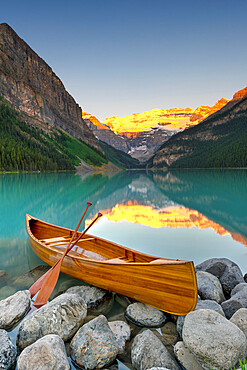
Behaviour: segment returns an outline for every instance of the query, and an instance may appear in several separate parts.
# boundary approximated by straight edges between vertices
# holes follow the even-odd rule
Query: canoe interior
[[[104,261],[116,259],[116,261],[111,261],[116,263],[122,260],[127,262],[144,263],[148,263],[160,259],[160,258],[152,256],[126,248],[122,246],[104,239],[95,237],[95,236],[86,233],[73,248],[69,253],[70,256],[76,257],[87,258],[99,261]],[[31,218],[29,222],[30,231],[37,240],[48,248],[61,253],[65,250],[73,234],[73,230],[60,227],[43,222],[37,219]],[[75,241],[80,234],[78,231],[74,239]],[[162,259],[168,261],[172,261],[174,260]]]

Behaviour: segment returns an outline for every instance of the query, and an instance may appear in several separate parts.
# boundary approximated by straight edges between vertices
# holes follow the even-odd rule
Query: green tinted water
[[[148,174],[140,171],[131,171],[112,175],[92,174],[76,175],[72,173],[52,174],[8,174],[0,176],[0,270],[5,270],[14,278],[39,265],[40,261],[33,253],[28,242],[25,227],[25,212],[49,222],[71,228],[75,228],[87,202],[91,201],[94,205],[88,210],[87,219],[92,219],[98,211],[103,211],[104,217],[92,228],[90,232],[132,248],[163,257],[194,260],[196,264],[209,257],[227,257],[238,263],[245,273],[247,268],[247,171],[241,170],[232,171],[180,171],[165,173]]]
[[[94,234],[138,250],[158,256],[179,259],[193,260],[197,264],[208,258],[215,257],[227,257],[238,263],[243,272],[247,272],[247,171],[241,170],[232,171],[176,171],[164,173],[147,173],[139,171],[124,172],[113,175],[93,174],[76,175],[72,173],[52,174],[12,174],[0,175],[0,269],[7,272],[7,279],[0,281],[0,300],[20,289],[27,289],[34,282],[34,278],[24,274],[43,263],[32,251],[25,231],[25,214],[27,213],[51,223],[75,229],[88,200],[94,204],[88,211],[86,224],[100,211],[105,215],[93,227],[90,232]],[[61,274],[53,296],[59,292],[79,283]],[[123,308],[115,304],[108,316],[109,318],[123,312]],[[128,359],[119,364],[120,370],[130,366]],[[9,333],[14,344],[18,327]]]

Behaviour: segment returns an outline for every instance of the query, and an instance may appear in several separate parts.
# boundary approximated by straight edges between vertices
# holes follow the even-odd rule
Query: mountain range
[[[86,112],[82,112],[83,118],[95,135],[101,140],[113,146],[117,149],[124,151],[140,161],[144,162],[151,158],[163,143],[169,140],[171,136],[189,127],[193,127],[207,117],[225,106],[229,100],[222,98],[216,104],[211,107],[207,106],[201,106],[195,109],[189,108],[175,108],[166,110],[162,109],[155,109],[141,113],[136,113],[130,116],[122,117],[109,117],[101,123],[96,117]]]
[[[24,40],[23,41],[7,23],[1,23],[0,29],[0,171],[17,170],[69,170],[80,167],[86,170],[109,168],[148,168],[161,169],[171,167],[196,167],[200,168],[217,167],[246,167],[247,163],[247,88],[235,93],[232,100],[222,98],[211,107],[201,106],[195,109],[191,108],[155,109],[125,117],[110,117],[101,122],[92,114],[84,112],[74,99],[66,90],[62,82],[47,63],[34,52]]]

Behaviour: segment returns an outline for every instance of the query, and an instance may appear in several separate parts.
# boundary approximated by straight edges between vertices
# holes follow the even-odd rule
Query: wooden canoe
[[[85,234],[82,238],[65,257],[61,267],[61,271],[70,276],[101,288],[122,294],[166,312],[178,315],[185,315],[195,308],[197,300],[197,290],[196,277],[193,262],[161,258],[156,257],[142,253],[92,235]],[[49,265],[53,266],[62,255],[72,235],[73,230],[53,225],[26,214],[26,226],[32,249],[37,255],[40,258]],[[74,239],[80,235],[79,231]]]

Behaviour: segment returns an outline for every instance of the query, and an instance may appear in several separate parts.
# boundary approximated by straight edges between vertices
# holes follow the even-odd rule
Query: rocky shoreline
[[[73,363],[74,368],[93,369],[116,369],[120,366],[118,360],[131,369],[166,369],[171,370],[184,369],[189,370],[212,369],[218,370],[230,369],[234,365],[240,369],[239,358],[242,362],[247,353],[247,284],[241,270],[234,262],[224,258],[214,258],[197,265],[198,301],[194,311],[185,316],[170,315],[139,302],[134,302],[126,297],[88,285],[74,286],[62,292],[39,310],[30,309],[32,303],[29,290],[21,290],[0,301],[0,369],[12,369],[16,367],[20,370],[45,369],[70,369]],[[16,344],[10,340],[9,335],[13,330],[17,333]],[[113,303],[122,308],[116,313],[112,312]],[[5,273],[0,271],[0,279],[6,279]]]

